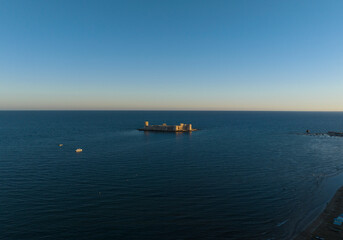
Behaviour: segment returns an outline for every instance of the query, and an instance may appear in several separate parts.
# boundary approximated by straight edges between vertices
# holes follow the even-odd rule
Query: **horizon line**
[[[189,109],[191,110],[183,109],[175,109],[171,110],[161,109],[0,109],[1,112],[10,111],[12,112],[17,111],[37,111],[35,112],[42,111],[109,111],[143,111],[141,112],[155,111],[155,112],[159,111],[163,112],[172,111],[176,112],[177,111],[181,111],[186,112],[184,111],[195,112],[343,112],[343,110],[203,110]]]

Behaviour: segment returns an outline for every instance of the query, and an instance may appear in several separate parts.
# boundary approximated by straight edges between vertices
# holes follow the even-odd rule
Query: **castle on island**
[[[188,124],[180,123],[180,125],[168,125],[165,123],[164,123],[161,125],[149,125],[149,123],[150,122],[146,121],[144,127],[144,128],[137,130],[144,131],[153,131],[172,132],[190,132],[195,131],[197,130],[192,128],[192,124]]]

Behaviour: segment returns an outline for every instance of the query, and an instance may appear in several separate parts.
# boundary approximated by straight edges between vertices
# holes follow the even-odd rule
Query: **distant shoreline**
[[[327,205],[324,211],[302,232],[296,237],[293,239],[298,240],[323,239],[328,240],[326,239],[334,240],[343,239],[343,226],[338,226],[333,224],[334,218],[338,217],[339,215],[343,213],[343,186],[337,190],[334,196]]]

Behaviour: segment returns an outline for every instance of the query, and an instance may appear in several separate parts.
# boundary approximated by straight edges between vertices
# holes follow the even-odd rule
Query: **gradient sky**
[[[35,0],[0,0],[0,109],[97,109],[210,110],[272,110],[343,111],[343,0],[269,0],[235,0],[206,0],[136,0],[117,1]]]

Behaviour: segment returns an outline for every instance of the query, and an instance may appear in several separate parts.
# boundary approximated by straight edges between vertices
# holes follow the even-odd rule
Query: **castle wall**
[[[192,131],[192,125],[190,124],[186,124],[180,123],[180,125],[168,125],[165,123],[164,123],[161,125],[151,125],[150,127],[148,122],[145,122],[144,130],[149,131],[164,131],[169,132],[186,131]]]

